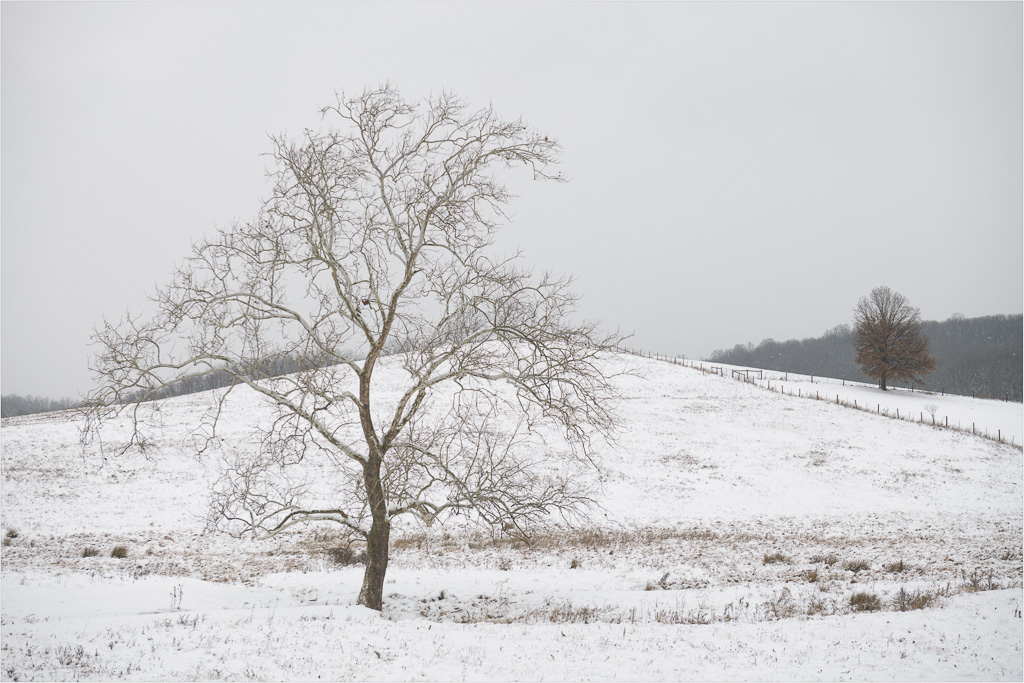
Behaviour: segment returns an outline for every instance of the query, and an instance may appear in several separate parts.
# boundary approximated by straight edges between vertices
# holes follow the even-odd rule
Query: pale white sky
[[[2,393],[73,396],[90,390],[89,339],[93,326],[145,308],[145,293],[161,282],[197,239],[214,228],[253,216],[266,193],[267,135],[318,125],[317,109],[341,89],[353,93],[389,80],[410,97],[446,89],[510,118],[521,116],[561,141],[568,184],[516,184],[515,219],[500,239],[503,246],[520,247],[537,267],[575,275],[586,315],[634,332],[636,347],[695,357],[742,342],[814,336],[851,319],[856,299],[883,283],[906,295],[926,319],[1022,312],[1022,148],[1022,4],[1018,2],[808,3],[2,3],[0,7],[2,90]]]

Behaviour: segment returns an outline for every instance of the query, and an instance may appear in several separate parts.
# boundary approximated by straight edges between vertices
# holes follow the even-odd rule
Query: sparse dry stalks
[[[893,599],[892,604],[893,609],[897,611],[908,611],[924,609],[932,604],[939,597],[934,593],[920,590],[912,591],[907,591],[905,587],[901,587]]]
[[[880,611],[882,604],[880,598],[875,594],[867,592],[857,592],[850,596],[849,603],[854,612],[871,611]]]
[[[810,563],[823,564],[830,567],[838,562],[838,557],[833,553],[829,553],[827,554],[821,554],[815,555],[810,558]]]
[[[904,561],[902,559],[897,562],[891,563],[885,566],[884,570],[888,573],[902,573],[908,570],[909,566],[905,565]]]
[[[844,570],[852,572],[856,574],[862,571],[870,570],[870,565],[867,561],[858,559],[845,562],[843,565]]]
[[[775,564],[779,563],[784,564],[792,564],[792,559],[784,554],[780,551],[773,551],[775,552],[763,554],[763,564]]]
[[[428,548],[438,550],[458,550],[464,547],[480,551],[505,549],[572,552],[581,550],[598,551],[615,551],[621,549],[662,544],[711,541],[720,540],[720,534],[710,529],[699,527],[681,529],[673,527],[645,527],[637,529],[612,530],[589,527],[580,529],[554,529],[534,535],[528,543],[522,539],[477,532],[462,534],[456,537],[448,533],[429,535],[424,531],[392,536],[391,545],[394,551],[424,550]],[[742,542],[764,539],[755,535],[743,536],[731,536],[729,540]]]

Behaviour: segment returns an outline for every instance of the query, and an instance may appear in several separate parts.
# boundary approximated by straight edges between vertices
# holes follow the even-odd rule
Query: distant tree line
[[[63,410],[75,407],[79,402],[69,398],[52,399],[30,395],[22,396],[14,394],[0,396],[0,417],[4,418],[22,415]]]
[[[326,363],[299,355],[286,355],[262,362],[257,366],[216,369],[212,371],[188,373],[152,391],[140,389],[125,393],[124,401],[150,401],[228,387],[240,382],[239,376],[269,378],[324,367]],[[0,418],[62,410],[80,406],[82,402],[68,398],[54,399],[42,397],[11,394],[0,397]]]
[[[923,321],[920,330],[928,340],[930,353],[935,357],[936,367],[915,387],[949,393],[1021,400],[1024,392],[1022,353],[1024,342],[1024,318],[1021,314],[988,316],[969,318],[957,314],[945,321]],[[846,324],[833,328],[820,337],[780,342],[769,338],[756,345],[738,345],[728,350],[716,350],[708,357],[708,361],[757,367],[777,371],[824,376],[874,383],[855,362],[854,331]]]

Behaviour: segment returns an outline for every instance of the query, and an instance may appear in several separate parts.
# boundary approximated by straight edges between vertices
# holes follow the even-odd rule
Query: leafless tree
[[[919,382],[922,376],[935,368],[935,361],[928,351],[928,340],[920,333],[921,323],[919,309],[911,306],[904,296],[884,286],[873,289],[870,296],[860,298],[855,311],[854,317],[856,361],[869,377],[877,378],[881,389],[886,391],[888,379],[902,379]]]
[[[532,275],[518,256],[496,256],[492,241],[510,197],[497,172],[522,166],[536,179],[554,179],[559,145],[518,121],[503,121],[490,109],[473,111],[449,93],[412,103],[386,85],[322,109],[328,132],[305,131],[299,142],[273,137],[273,192],[255,221],[230,227],[194,247],[192,255],[153,299],[157,310],[151,320],[131,319],[98,330],[96,370],[102,381],[92,400],[97,421],[128,411],[133,417],[135,444],[142,443],[144,402],[176,378],[226,372],[276,406],[276,419],[264,431],[260,450],[233,457],[212,498],[217,527],[239,534],[272,535],[298,523],[332,520],[366,541],[367,564],[358,602],[380,611],[393,520],[409,514],[428,524],[460,512],[511,533],[524,534],[550,513],[575,514],[589,501],[587,492],[576,488],[566,463],[592,464],[595,445],[613,435],[615,390],[602,354],[620,346],[621,335],[601,332],[597,322],[574,322],[577,300],[567,279]],[[332,480],[329,501],[313,494],[314,484],[289,475],[316,457]],[[308,359],[308,367],[273,379],[258,370],[283,357]],[[227,408],[228,390],[211,410],[212,426]],[[389,391],[383,398],[375,371],[388,373]]]

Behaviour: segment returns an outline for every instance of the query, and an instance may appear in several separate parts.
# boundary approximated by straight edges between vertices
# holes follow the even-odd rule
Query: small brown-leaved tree
[[[501,120],[491,109],[471,111],[450,93],[411,103],[388,85],[322,109],[328,132],[306,131],[300,141],[273,138],[273,193],[254,222],[235,225],[198,245],[168,286],[158,289],[152,320],[128,319],[97,331],[99,388],[92,398],[96,425],[114,413],[133,416],[132,442],[142,444],[145,413],[172,381],[220,372],[257,393],[277,410],[254,452],[232,455],[212,498],[213,522],[223,530],[262,537],[304,522],[332,521],[365,541],[367,561],[358,603],[380,611],[393,521],[411,515],[428,524],[460,512],[505,532],[524,535],[553,513],[577,515],[591,498],[574,483],[572,463],[592,466],[595,445],[613,435],[616,392],[604,354],[619,347],[622,336],[574,319],[577,300],[565,278],[533,277],[516,256],[500,257],[491,246],[510,196],[498,176],[501,169],[524,169],[536,178],[555,179],[558,143],[518,121]],[[283,359],[304,360],[299,372],[271,377],[264,370]],[[214,430],[232,391],[221,391],[205,425]],[[316,460],[316,481],[290,475]],[[313,495],[326,476],[330,495]]]
[[[929,354],[927,338],[922,335],[919,309],[910,305],[906,297],[883,286],[873,289],[870,295],[860,299],[856,307],[854,322],[856,361],[869,377],[878,378],[880,389],[887,390],[887,382],[892,379],[902,379],[920,383],[922,376],[935,369],[935,359]]]

